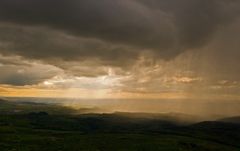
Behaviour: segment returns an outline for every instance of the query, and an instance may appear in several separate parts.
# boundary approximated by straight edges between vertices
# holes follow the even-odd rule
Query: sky
[[[240,100],[240,0],[234,0],[114,0],[0,0],[0,96],[11,97],[46,97],[102,99],[106,98],[111,99],[180,99],[203,100]]]

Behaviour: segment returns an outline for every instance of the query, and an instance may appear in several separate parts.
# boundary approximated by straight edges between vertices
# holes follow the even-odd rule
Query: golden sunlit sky
[[[240,100],[240,1],[233,0],[124,0],[15,0],[0,0],[0,96],[5,97],[87,98],[92,99],[116,98],[127,99],[176,99],[233,100]]]

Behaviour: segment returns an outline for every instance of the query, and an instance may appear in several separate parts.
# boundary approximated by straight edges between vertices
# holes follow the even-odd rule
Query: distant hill
[[[6,100],[0,98],[0,103],[6,103]]]
[[[39,103],[32,102],[14,101],[8,101],[1,99],[0,100],[0,113],[3,114],[25,114],[31,112],[38,112],[42,111],[47,112],[53,114],[65,114],[74,113],[75,111],[75,110],[55,104],[51,104]]]
[[[204,120],[203,119],[203,118],[199,116],[191,115],[180,113],[138,113],[120,112],[115,112],[115,114],[120,116],[134,118],[151,119],[161,119],[161,120],[173,122],[179,124],[189,124],[196,123]]]
[[[218,121],[231,123],[240,124],[240,116],[234,116],[236,117],[231,117],[220,119]]]
[[[141,120],[159,120],[171,122],[180,125],[188,125],[201,122],[206,120],[207,118],[202,117],[200,116],[187,114],[170,112],[172,113],[155,113],[133,112],[122,112],[106,113],[101,109],[96,107],[94,108],[84,108],[74,109],[70,107],[63,106],[59,104],[53,103],[42,103],[26,101],[23,100],[19,101],[7,101],[3,99],[0,99],[0,113],[4,114],[24,114],[32,112],[42,112],[40,111],[46,112],[50,114],[72,114],[76,115],[83,114],[88,114],[88,116],[94,116],[105,115],[105,117],[115,116],[113,117],[119,119],[123,118],[128,119],[126,118]],[[229,117],[231,118],[226,118],[218,120],[217,121],[236,123],[240,123],[240,117]]]

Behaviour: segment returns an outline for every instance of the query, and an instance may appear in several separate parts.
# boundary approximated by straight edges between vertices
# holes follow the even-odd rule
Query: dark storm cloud
[[[3,22],[8,22],[30,26],[46,26],[51,29],[62,30],[62,31],[87,40],[83,41],[75,40],[67,40],[58,36],[54,37],[48,37],[48,34],[35,33],[25,36],[26,33],[21,34],[12,32],[12,36],[20,37],[17,39],[13,39],[12,43],[18,43],[10,51],[21,55],[35,58],[52,57],[70,59],[78,59],[77,56],[86,57],[98,57],[102,60],[106,60],[111,63],[115,61],[115,57],[118,60],[129,58],[135,58],[144,50],[150,51],[164,59],[169,59],[190,48],[197,48],[203,46],[210,41],[215,32],[220,28],[233,22],[235,18],[239,17],[240,2],[236,0],[141,0],[47,0],[0,0],[0,20]],[[6,43],[11,43],[11,36]],[[6,45],[5,50],[7,50],[9,45]]]
[[[14,55],[15,54],[26,57],[30,58],[47,60],[49,61],[54,58],[57,59],[62,59],[67,61],[78,60],[83,60],[91,58],[96,59],[104,60],[104,64],[108,63],[112,65],[116,65],[124,60],[126,56],[133,58],[137,56],[136,52],[132,51],[129,47],[118,45],[114,45],[97,39],[91,38],[85,38],[67,35],[61,32],[56,31],[45,28],[36,28],[19,26],[8,24],[0,24],[0,44],[1,52],[6,55],[10,54]],[[113,57],[115,61],[111,61]]]
[[[63,29],[68,32],[77,35],[85,37],[95,38],[119,44],[130,45],[147,48],[168,47],[167,43],[172,40],[171,29],[168,22],[169,18],[165,13],[158,12],[157,14],[154,14],[147,8],[136,2],[127,0],[119,1],[115,1],[105,0],[101,1],[95,0],[87,0],[83,1],[75,0],[70,1],[66,0],[51,1],[47,0],[35,1],[37,0],[27,0],[19,1],[12,0],[8,1],[0,1],[0,17],[3,21],[7,21],[32,25],[45,25],[54,28]],[[154,19],[162,19],[161,23]],[[161,27],[161,31],[157,29]]]
[[[189,47],[193,47],[200,46],[210,40],[212,34],[221,27],[226,25],[230,23],[235,20],[239,16],[240,12],[240,2],[236,0],[183,0],[179,1],[175,0],[171,0],[167,1],[168,0],[140,0],[147,6],[148,6],[152,9],[159,10],[159,9],[167,13],[174,15],[175,23],[176,28],[179,33],[179,42]]]

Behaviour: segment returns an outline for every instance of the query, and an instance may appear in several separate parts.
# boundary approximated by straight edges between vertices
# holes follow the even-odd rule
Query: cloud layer
[[[120,0],[20,0],[0,0],[0,67],[3,72],[0,76],[0,84],[4,84],[20,86],[31,85],[42,87],[52,82],[52,87],[64,88],[68,87],[92,89],[96,88],[111,89],[118,92],[143,93],[155,93],[202,92],[208,94],[214,92],[237,95],[240,91],[240,71],[239,67],[240,49],[239,41],[240,11],[240,2],[235,0]],[[108,85],[104,84],[107,80]]]
[[[55,30],[59,30],[67,34],[77,36],[77,39],[70,39],[66,36],[52,33],[46,29],[38,31],[19,29],[8,29],[2,28],[1,32],[5,31],[5,35],[1,33],[7,42],[16,42],[11,50],[18,54],[37,58],[42,57],[58,57],[72,60],[77,57],[89,57],[96,56],[103,60],[111,58],[135,58],[144,51],[148,51],[164,59],[169,59],[188,49],[201,47],[210,42],[212,38],[218,29],[232,23],[235,19],[239,17],[240,2],[233,0],[185,0],[181,1],[173,0],[169,1],[163,0],[123,0],[119,1],[105,0],[70,0],[55,0],[51,1],[47,0],[2,0],[0,3],[0,21],[30,26],[44,26]]]

